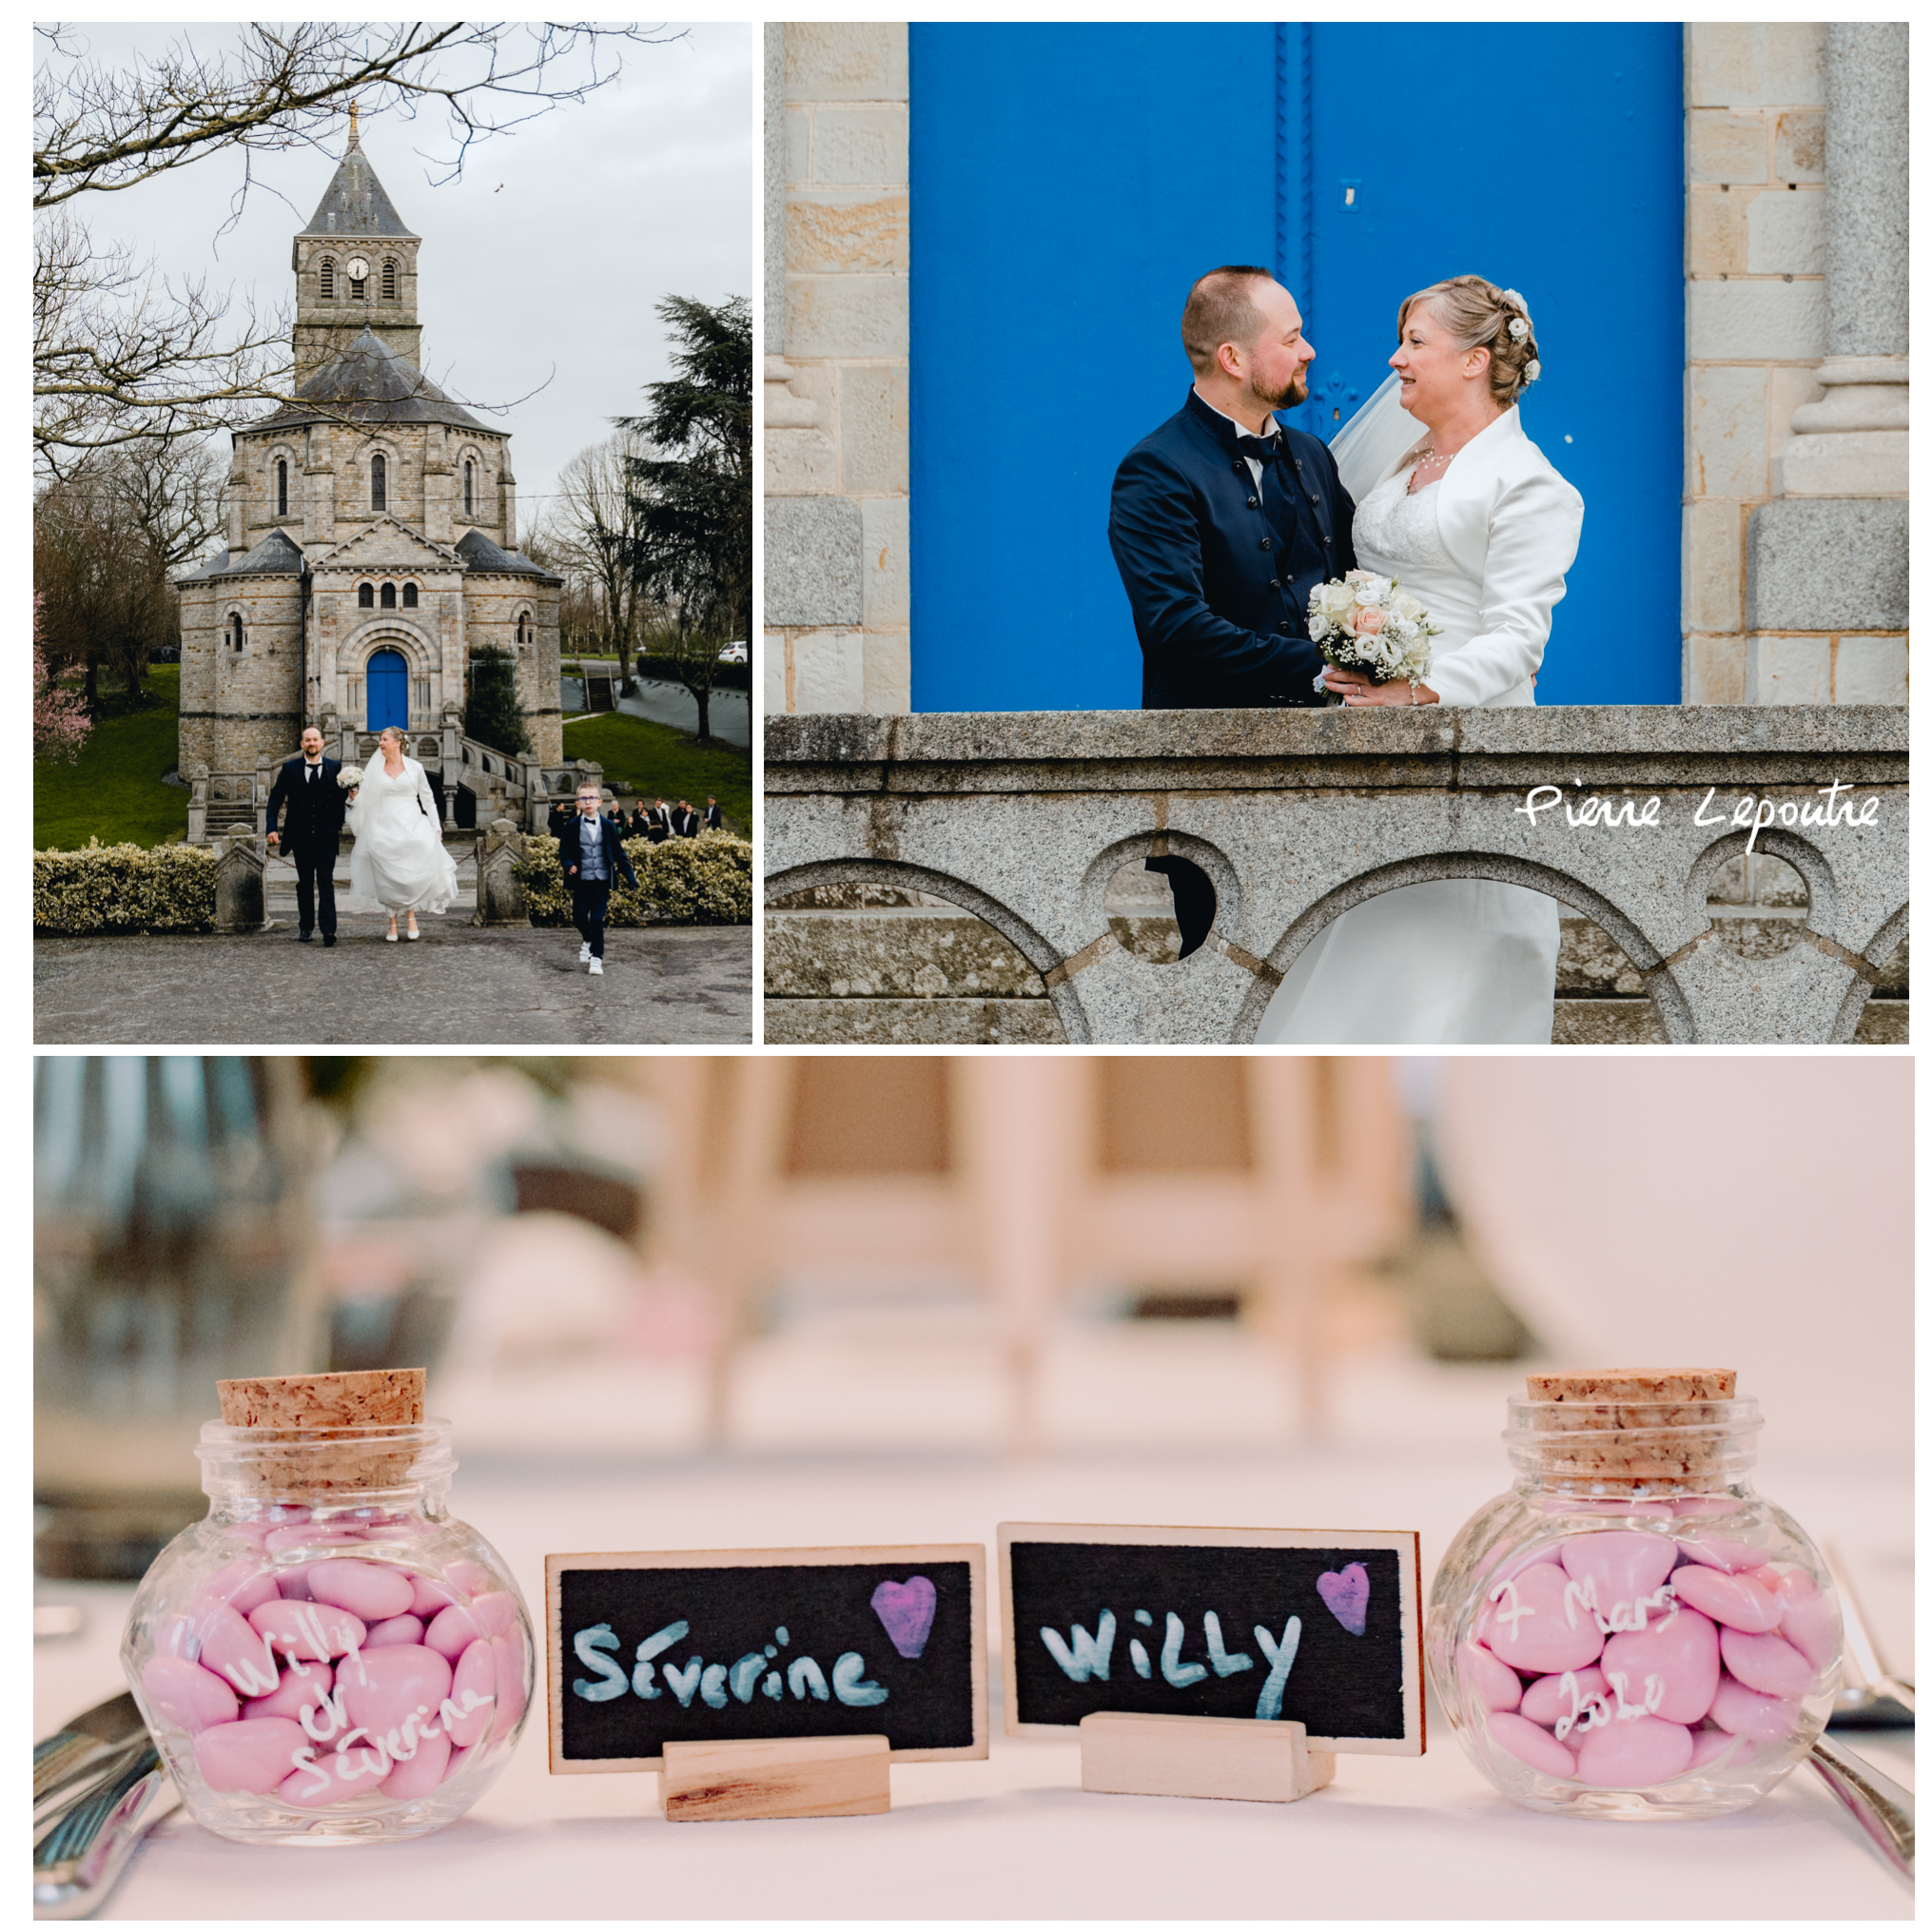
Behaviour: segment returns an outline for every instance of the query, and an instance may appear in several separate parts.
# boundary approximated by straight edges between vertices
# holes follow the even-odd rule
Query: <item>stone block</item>
[[[780,497],[768,499],[765,508],[765,622],[777,626],[857,624],[863,615],[862,522],[857,503],[839,497]]]
[[[1823,106],[1824,27],[1818,23],[1705,23],[1687,27],[1687,79],[1689,103],[1694,107]]]
[[[489,826],[478,845],[477,856],[477,895],[473,924],[481,927],[517,927],[529,925],[528,898],[516,868],[524,860],[525,839],[510,819],[498,819]]]
[[[1796,498],[1904,497],[1908,489],[1908,436],[1903,430],[1858,430],[1789,436],[1779,447],[1775,468],[1780,494]]]
[[[764,439],[766,497],[827,496],[837,492],[839,481],[838,449],[822,430],[774,427],[767,425]]]
[[[1766,372],[1754,366],[1694,366],[1690,373],[1690,420],[1688,442],[1688,494],[1694,497],[1762,498],[1767,490],[1768,473],[1766,429]]]
[[[1742,616],[1741,595],[1742,554],[1739,508],[1735,502],[1720,498],[1689,502],[1685,507],[1683,528],[1683,621],[1686,632],[1725,633],[1739,630]]]
[[[1767,439],[1775,460],[1782,443],[1791,433],[1792,415],[1797,408],[1818,401],[1825,393],[1814,369],[1785,366],[1768,369]]]
[[[260,932],[265,920],[264,868],[266,851],[248,834],[239,834],[221,840],[217,849],[214,927],[218,933]]]
[[[1579,1045],[1658,1045],[1669,1044],[1652,1001],[1648,998],[1557,998],[1551,1044],[1555,1046]]]
[[[1830,640],[1825,636],[1756,634],[1746,640],[1746,703],[1761,705],[1816,705],[1831,703]]]
[[[782,632],[767,631],[762,634],[762,665],[764,680],[764,709],[767,714],[783,713],[787,711],[786,692],[787,639]]]
[[[905,495],[909,487],[909,369],[904,365],[846,367],[839,371],[842,485],[846,493]]]
[[[788,99],[800,101],[906,100],[908,95],[907,35],[904,23],[811,24],[788,22],[786,36],[786,87]]]
[[[908,350],[908,283],[907,278],[866,275],[788,276],[787,290],[787,340],[789,356],[894,360],[907,357]]]
[[[1685,638],[1683,653],[1683,702],[1688,705],[1740,704],[1745,701],[1745,653],[1742,639],[1736,636],[1713,636],[1694,633]]]
[[[1864,1007],[1853,1036],[1853,1044],[1875,1045],[1909,1045],[1909,1001],[1903,999],[1869,998]]]
[[[898,1045],[1067,1044],[1057,1012],[1047,1000],[769,1000],[763,1006],[764,1040],[768,1045],[813,1044]]]
[[[864,680],[865,709],[874,715],[900,715],[910,712],[910,668],[909,631],[872,632],[868,630],[864,636]]]
[[[790,710],[796,712],[852,712],[865,711],[863,638],[857,631],[817,630],[795,634],[791,638],[792,672]]]
[[[1879,968],[1879,977],[1874,988],[1874,997],[1903,999],[1907,996],[1909,989],[1909,940],[1903,937],[1888,957],[1876,963]]]
[[[1908,624],[1908,505],[1903,499],[1788,499],[1762,504],[1749,514],[1747,530],[1746,628],[1754,631],[1861,632],[1904,630]]]
[[[1742,196],[1708,186],[1694,187],[1687,199],[1686,271],[1692,276],[1742,273],[1747,265],[1744,215],[1747,205]]]
[[[1770,281],[1693,282],[1688,288],[1687,354],[1694,361],[1817,361],[1825,351],[1825,302],[1823,283]]]
[[[765,924],[765,989],[767,998],[1045,998],[1042,977],[1008,940],[981,919],[960,910],[903,907],[842,911],[768,912]]]
[[[1758,115],[1734,113],[1719,108],[1694,108],[1688,117],[1687,180],[1692,184],[1755,185],[1768,180],[1766,123]]]
[[[1787,274],[1817,277],[1825,273],[1825,197],[1821,191],[1778,189],[1762,191],[1744,204],[1747,244],[1743,266],[1753,274]],[[1720,200],[1736,203],[1739,197],[1721,195]]]
[[[1908,700],[1907,640],[1903,636],[1868,636],[1844,635],[1838,640],[1833,677],[1833,701],[1842,704],[1871,704],[1904,705]]]
[[[787,106],[784,115],[784,166],[786,185],[806,183],[810,180],[811,116],[810,111]]]
[[[786,200],[787,267],[793,273],[905,273],[909,265],[909,197],[904,190],[793,188]]]
[[[1793,108],[1778,114],[1774,125],[1772,176],[1778,182],[1822,184],[1825,178],[1825,114],[1822,108]]]
[[[903,498],[868,498],[861,501],[864,569],[864,623],[868,630],[908,627],[910,616],[909,577],[909,499]]]
[[[816,185],[833,185],[848,184],[901,185],[908,180],[908,109],[899,107],[842,108],[819,107],[814,114],[810,180]]]

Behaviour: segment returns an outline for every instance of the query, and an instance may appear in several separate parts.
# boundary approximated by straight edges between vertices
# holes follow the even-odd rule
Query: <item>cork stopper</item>
[[[1529,1375],[1526,1378],[1528,1395],[1532,1401],[1605,1403],[1611,1402],[1661,1403],[1732,1399],[1735,1394],[1736,1371],[1726,1369],[1655,1368]]]
[[[1539,1406],[1532,1419],[1539,1465],[1547,1476],[1594,1486],[1644,1485],[1678,1488],[1723,1480],[1730,1428],[1714,1417],[1709,1404],[1732,1402],[1736,1390],[1736,1371],[1722,1368],[1657,1367],[1527,1375],[1527,1400]]]
[[[416,1368],[222,1380],[217,1382],[223,1423],[235,1428],[289,1433],[289,1445],[263,1445],[250,1459],[250,1475],[263,1493],[288,1498],[303,1493],[394,1488],[406,1483],[418,1450],[392,1440],[374,1446],[360,1432],[419,1428],[424,1420],[426,1371]]]
[[[420,1368],[222,1380],[217,1383],[223,1422],[235,1427],[302,1429],[420,1424],[424,1415],[426,1371]]]

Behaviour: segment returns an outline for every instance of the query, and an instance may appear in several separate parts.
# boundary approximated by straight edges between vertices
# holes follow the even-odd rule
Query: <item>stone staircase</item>
[[[263,871],[263,897],[266,919],[274,926],[294,927],[298,921],[297,877],[293,861],[272,853]],[[459,896],[444,917],[464,924],[473,919],[476,908],[476,864],[477,835],[468,831],[446,833],[442,843],[457,866]],[[338,897],[347,891],[353,841],[345,838],[333,872]]]

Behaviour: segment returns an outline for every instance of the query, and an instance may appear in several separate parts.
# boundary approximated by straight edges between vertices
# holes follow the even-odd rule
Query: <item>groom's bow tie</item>
[[[1242,457],[1266,465],[1275,461],[1283,454],[1278,433],[1274,438],[1262,439],[1242,435],[1238,437],[1238,447]]]

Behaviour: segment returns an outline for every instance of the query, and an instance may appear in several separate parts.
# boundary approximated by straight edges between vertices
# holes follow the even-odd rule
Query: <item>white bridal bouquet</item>
[[[337,781],[340,787],[346,790],[359,787],[363,779],[364,773],[361,767],[346,763],[340,769]]]
[[[1397,580],[1358,568],[1316,588],[1309,603],[1310,634],[1328,664],[1366,673],[1376,683],[1421,680],[1430,668],[1433,655],[1430,640],[1442,631],[1413,594],[1400,590]],[[1317,677],[1316,690],[1326,691],[1321,677]],[[1339,694],[1329,693],[1331,702],[1340,703]]]

